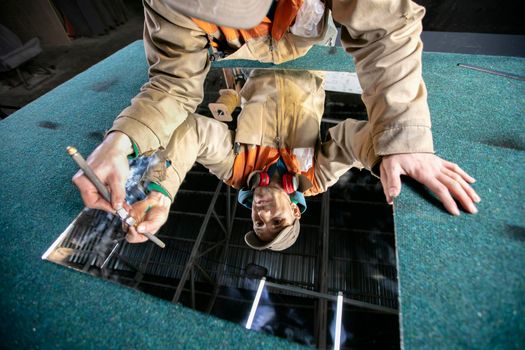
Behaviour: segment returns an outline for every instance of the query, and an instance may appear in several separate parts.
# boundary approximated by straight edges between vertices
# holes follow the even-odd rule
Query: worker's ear
[[[301,217],[301,211],[297,204],[296,204],[292,202],[290,204],[293,212],[293,216],[297,219],[300,219]]]

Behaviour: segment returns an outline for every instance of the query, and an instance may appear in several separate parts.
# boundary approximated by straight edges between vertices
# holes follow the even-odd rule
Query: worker
[[[324,110],[325,93],[323,87],[323,77],[321,72],[274,70],[253,70],[240,93],[243,102],[235,133],[231,132],[225,123],[197,114],[190,114],[174,132],[165,150],[159,152],[159,160],[149,169],[145,178],[151,191],[147,198],[133,205],[130,212],[139,223],[138,228],[139,232],[156,233],[167,220],[171,203],[187,173],[196,162],[208,168],[210,172],[229,185],[239,190],[238,202],[251,210],[253,230],[245,235],[246,244],[255,249],[285,250],[295,242],[300,232],[300,219],[306,208],[305,197],[324,192],[352,167],[371,169],[378,176],[378,171],[375,167],[381,158],[373,152],[369,122],[346,119],[330,129],[328,141],[320,142],[320,125]],[[468,184],[472,179],[460,169],[443,160],[443,164],[464,184],[467,197],[473,200],[478,196]],[[142,242],[147,239],[131,227],[127,236],[129,242]]]
[[[420,38],[424,8],[409,0],[333,0],[324,2],[317,0],[145,0],[144,45],[149,66],[149,80],[117,118],[103,141],[88,158],[88,163],[112,192],[112,204],[105,201],[81,171],[74,176],[73,181],[79,189],[86,206],[112,212],[124,205],[125,193],[124,184],[129,171],[127,156],[131,154],[147,155],[167,148],[173,134],[202,101],[203,83],[213,59],[249,59],[278,64],[305,55],[313,44],[325,45],[335,43],[332,19],[341,24],[341,41],[345,50],[354,57],[356,70],[363,90],[362,98],[368,111],[368,134],[370,150],[377,157],[380,176],[387,202],[391,204],[401,190],[400,175],[409,175],[435,193],[449,212],[455,215],[460,214],[455,198],[467,212],[476,214],[479,197],[468,196],[469,188],[458,174],[459,170],[434,155],[426,90],[422,77],[421,57],[422,45]]]

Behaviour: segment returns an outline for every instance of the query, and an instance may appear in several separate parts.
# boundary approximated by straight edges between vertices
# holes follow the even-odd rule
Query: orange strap
[[[203,30],[209,35],[215,35],[219,32],[219,28],[217,25],[201,20],[196,18],[192,18],[192,21],[195,23]]]
[[[260,170],[267,170],[270,165],[278,161],[279,155],[277,149],[271,147],[253,146],[249,146],[248,150],[238,154],[235,159],[231,177],[226,183],[235,188],[241,188],[245,186],[246,179],[253,171]]]
[[[272,32],[272,37],[278,42],[286,32],[290,26],[293,22],[299,10],[303,3],[303,0],[282,0],[278,2],[273,21]]]
[[[226,183],[235,188],[241,188],[246,186],[246,180],[251,173],[258,170],[267,171],[271,165],[276,163],[281,156],[289,172],[296,173],[301,173],[307,177],[314,186],[303,193],[305,196],[314,195],[320,192],[319,186],[315,180],[314,166],[306,172],[301,172],[298,161],[294,155],[290,153],[288,149],[283,149],[279,152],[276,148],[260,146],[251,146],[247,151],[239,153],[235,159],[231,177]]]
[[[220,26],[194,18],[191,19],[203,30],[209,35],[216,39],[220,38],[226,40],[227,43],[234,47],[239,47],[245,42],[251,39],[267,36],[271,34],[276,41],[280,40],[289,27],[293,22],[304,0],[279,0],[277,6],[273,22],[266,16],[258,26],[248,29],[236,29]]]

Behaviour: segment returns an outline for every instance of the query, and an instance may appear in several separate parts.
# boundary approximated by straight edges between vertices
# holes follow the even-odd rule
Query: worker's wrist
[[[127,155],[135,153],[131,139],[125,134],[121,132],[117,131],[113,131],[108,134],[103,142],[111,146],[111,148],[120,153]]]
[[[154,182],[150,182],[146,187],[146,193],[148,193],[148,196],[153,196],[157,198],[161,196],[169,200],[170,205],[172,201],[172,199],[170,193],[162,186]]]
[[[172,203],[171,199],[165,193],[159,192],[155,190],[153,190],[148,193],[148,198],[152,199],[156,204],[158,206],[165,208],[170,208]]]

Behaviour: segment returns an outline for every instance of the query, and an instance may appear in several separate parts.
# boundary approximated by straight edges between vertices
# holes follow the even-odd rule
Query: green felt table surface
[[[39,258],[82,208],[81,199],[70,181],[76,167],[65,153],[66,146],[73,144],[86,155],[96,146],[105,130],[148,78],[142,43],[137,41],[20,110],[0,123],[0,178],[3,184],[0,193],[0,338],[5,348],[244,348],[293,348],[297,345],[259,333],[247,331],[241,327],[106,281],[72,271]],[[407,183],[395,204],[396,237],[399,277],[402,342],[405,348],[519,348],[525,346],[525,277],[522,267],[525,260],[525,231],[524,188],[521,180],[524,174],[524,143],[525,82],[457,68],[457,63],[467,63],[525,75],[525,59],[519,58],[424,53],[424,76],[428,87],[436,149],[441,156],[459,163],[479,181],[475,186],[482,199],[478,216],[462,215],[458,218],[448,215],[420,188]],[[353,69],[352,60],[339,49],[314,48],[307,57],[286,66],[292,68],[342,70]]]
[[[478,180],[474,187],[482,199],[477,216],[464,214],[457,218],[438,210],[431,200],[421,200],[421,189],[405,188],[395,207],[395,222],[400,291],[401,325],[405,348],[473,348],[478,349],[521,348],[525,346],[525,204],[525,187],[523,181],[525,173],[525,82],[460,68],[455,64],[462,63],[525,75],[525,58],[516,58],[432,53],[424,55],[424,77],[428,88],[435,146],[438,154],[459,164]]]

